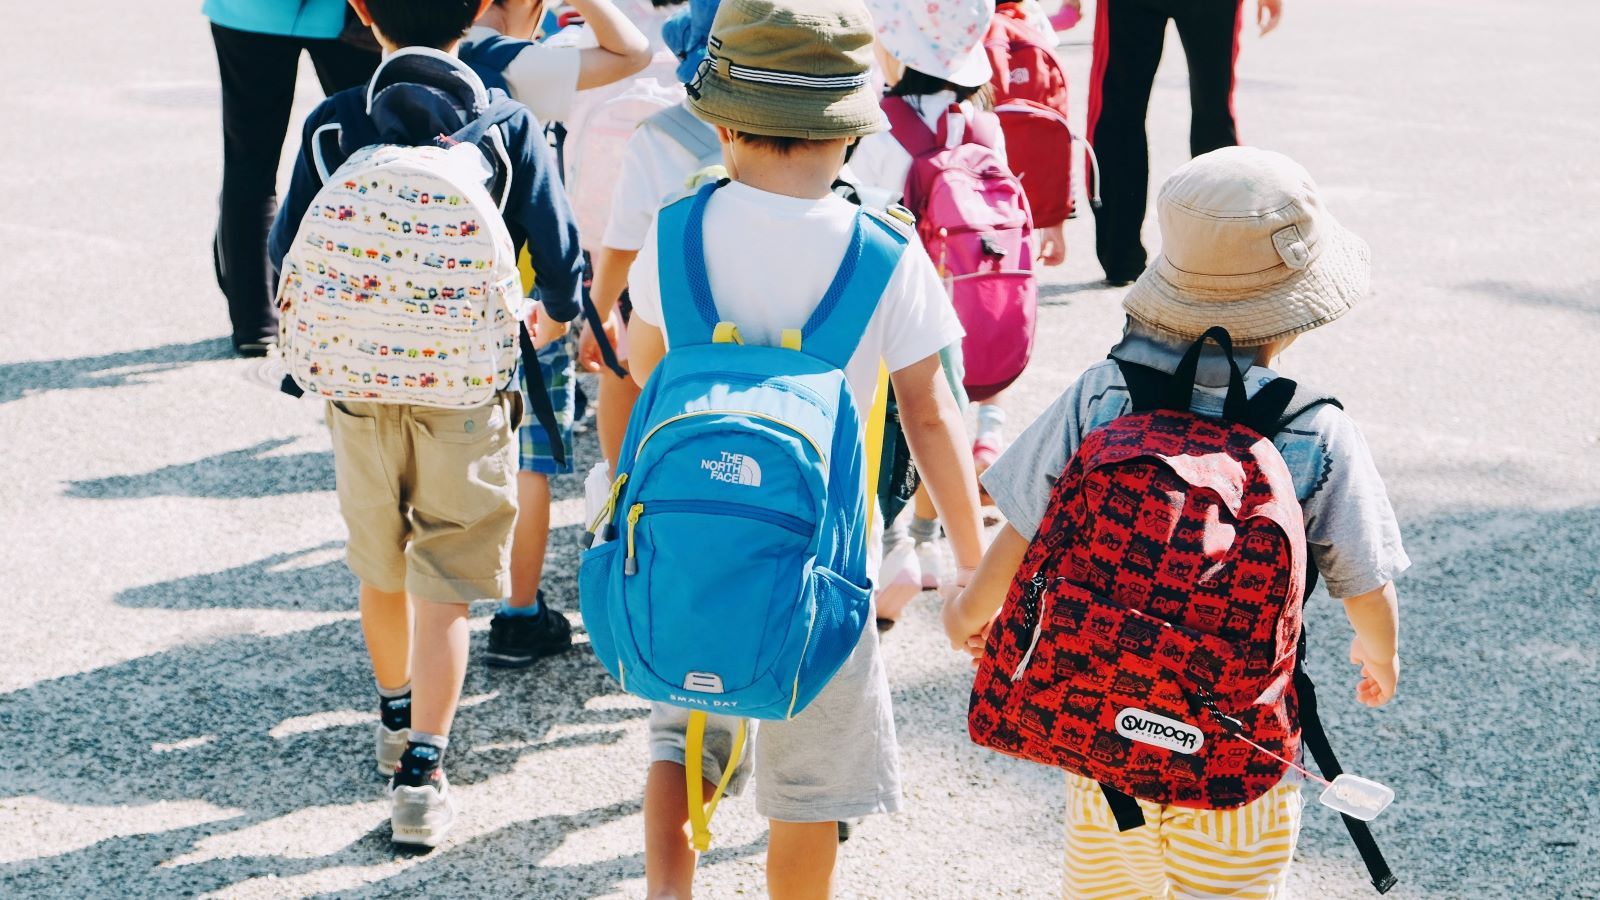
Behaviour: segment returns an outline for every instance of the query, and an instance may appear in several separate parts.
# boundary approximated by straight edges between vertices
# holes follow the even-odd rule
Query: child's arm
[[[577,86],[581,90],[602,86],[630,77],[644,69],[651,60],[648,38],[609,0],[568,0],[569,5],[580,14],[598,42],[599,47],[582,50]]]
[[[553,331],[549,324],[570,322],[580,314],[581,286],[584,266],[576,222],[566,195],[559,181],[554,155],[540,133],[535,128],[532,116],[520,112],[508,125],[512,139],[509,143],[515,153],[521,147],[522,158],[514,166],[512,185],[513,196],[506,209],[507,218],[517,222],[526,237],[526,247],[533,270],[538,273],[536,292],[546,314],[540,318],[548,339]]]
[[[1008,523],[1002,529],[983,557],[971,582],[961,594],[945,604],[942,617],[945,630],[953,649],[966,651],[976,660],[983,654],[990,624],[1003,602],[1024,558],[1029,542]]]
[[[963,419],[941,365],[939,355],[935,353],[890,374],[907,443],[945,529],[958,566],[970,576],[983,555],[982,528],[972,456],[967,447]]]
[[[636,314],[628,325],[628,369],[631,376],[639,387],[644,387],[654,369],[667,352],[665,337],[661,329],[645,321]]]
[[[1356,688],[1357,700],[1373,708],[1383,705],[1391,699],[1395,691],[1399,668],[1397,647],[1398,635],[1398,601],[1393,582],[1389,582],[1367,593],[1343,600],[1347,616],[1356,633],[1351,645],[1350,658],[1352,663],[1361,666],[1361,680]]]

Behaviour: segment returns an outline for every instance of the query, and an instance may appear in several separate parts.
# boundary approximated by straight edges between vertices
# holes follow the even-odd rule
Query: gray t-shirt
[[[1393,580],[1411,565],[1402,545],[1397,521],[1369,449],[1357,426],[1343,410],[1325,403],[1300,414],[1274,440],[1291,473],[1306,525],[1308,548],[1332,596],[1343,599],[1366,593]],[[1117,362],[1108,359],[1088,368],[1056,402],[1018,438],[982,477],[983,484],[1010,525],[1031,541],[1048,506],[1054,482],[1089,432],[1130,411],[1130,399]],[[1185,349],[1134,329],[1113,352],[1114,357],[1172,372]],[[1206,380],[1221,382],[1226,363],[1215,353],[1203,363],[1191,408],[1206,416],[1221,414],[1226,387],[1207,387]],[[1251,366],[1244,379],[1250,396],[1277,375],[1269,369]]]

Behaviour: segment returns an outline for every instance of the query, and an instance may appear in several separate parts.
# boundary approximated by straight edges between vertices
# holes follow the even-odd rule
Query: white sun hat
[[[1316,328],[1344,315],[1369,288],[1371,267],[1369,245],[1339,224],[1320,202],[1316,185],[1304,168],[1284,155],[1255,148],[1228,147],[1198,156],[1167,177],[1156,200],[1163,250],[1124,297],[1123,307],[1135,320],[1185,338],[1197,338],[1213,325],[1226,328],[1236,346],[1257,346]]]
[[[878,38],[886,50],[905,66],[963,87],[976,87],[988,83],[993,73],[982,43],[995,13],[995,0],[868,0]]]

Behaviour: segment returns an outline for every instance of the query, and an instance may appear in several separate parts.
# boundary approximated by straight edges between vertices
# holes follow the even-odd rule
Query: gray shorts
[[[889,689],[873,619],[869,615],[863,636],[851,656],[805,711],[789,721],[749,721],[750,735],[728,792],[739,794],[754,773],[756,811],[765,818],[796,823],[835,821],[900,810],[901,797],[898,752]],[[654,702],[649,721],[651,762],[684,763],[688,710]],[[704,779],[720,782],[740,719],[710,715],[705,732]]]

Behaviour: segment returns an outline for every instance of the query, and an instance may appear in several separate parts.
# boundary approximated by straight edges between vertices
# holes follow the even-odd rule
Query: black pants
[[[240,31],[211,24],[220,73],[224,143],[223,176],[213,254],[219,288],[227,298],[235,346],[275,338],[277,319],[266,256],[266,237],[276,211],[276,182],[279,160],[291,110],[300,53],[308,50],[325,94],[367,82],[381,57],[336,40],[313,40]]]
[[[1151,88],[1162,53],[1167,21],[1174,20],[1188,64],[1191,106],[1190,149],[1192,156],[1238,143],[1232,100],[1242,0],[1102,0],[1097,16],[1089,100],[1087,139],[1096,151],[1101,169],[1102,207],[1096,211],[1096,250],[1107,278],[1130,281],[1144,269],[1147,254],[1139,236],[1147,205],[1149,166],[1145,121]]]

